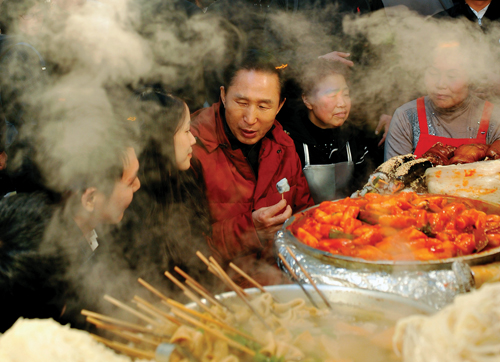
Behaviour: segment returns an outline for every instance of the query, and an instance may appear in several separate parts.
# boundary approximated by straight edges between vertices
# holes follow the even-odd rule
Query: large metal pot
[[[361,320],[365,321],[375,328],[379,327],[386,332],[390,331],[395,325],[399,319],[416,314],[431,315],[437,311],[433,308],[406,298],[387,293],[351,288],[323,285],[317,285],[332,306],[332,313],[348,320],[353,321]],[[297,298],[308,299],[298,285],[277,285],[264,288],[270,293],[281,303],[285,303]],[[310,284],[305,287],[315,302],[321,307],[326,306]],[[225,302],[239,299],[234,292],[227,292],[215,297]],[[363,347],[369,352],[375,346],[381,345],[369,337]],[[261,293],[257,288],[245,289],[245,292],[253,298]],[[361,359],[355,357],[351,360],[358,362],[369,360],[365,358]],[[197,308],[192,302],[186,306]],[[381,360],[379,356],[372,356],[374,360]],[[334,327],[330,326],[331,332],[335,332]],[[373,336],[381,335],[375,331]],[[231,306],[230,302],[226,304]]]
[[[319,206],[317,205],[294,215],[286,221],[281,230],[276,233],[275,240],[276,248],[285,258],[302,281],[308,283],[307,279],[288,252],[286,247],[290,247],[294,252],[301,263],[317,283],[323,284],[348,286],[392,293],[413,299],[439,309],[452,302],[457,294],[467,292],[474,288],[474,279],[469,266],[489,263],[500,260],[500,248],[494,249],[476,254],[454,258],[430,261],[373,261],[328,253],[308,246],[297,240],[287,227],[303,216],[304,212]],[[460,197],[439,195],[453,201],[461,201],[489,214],[495,214],[500,215],[500,205]],[[278,259],[278,263],[287,274],[287,272]]]
[[[437,310],[425,304],[393,294],[370,290],[364,290],[362,289],[318,284],[318,287],[322,292],[333,307],[336,305],[347,305],[380,312],[400,314],[401,317],[417,314],[424,314],[429,315],[435,313]],[[266,291],[270,293],[279,301],[284,303],[293,299],[300,298],[307,300],[306,296],[299,286],[295,284],[283,285],[268,286],[264,287]],[[304,285],[317,305],[324,306],[323,301],[311,285]],[[217,299],[224,301],[227,300],[238,299],[236,293],[231,291],[218,295]],[[256,288],[245,289],[245,292],[252,297],[261,294],[260,290]],[[189,303],[188,307],[196,308],[195,303]]]
[[[380,261],[374,261],[340,255],[335,255],[328,252],[313,248],[299,241],[287,228],[288,226],[304,217],[305,212],[318,207],[317,205],[294,215],[287,220],[283,226],[282,230],[286,240],[308,254],[326,263],[332,264],[337,267],[342,267],[352,269],[370,269],[376,271],[382,271],[391,272],[397,270],[428,270],[451,269],[453,263],[457,261],[463,262],[469,265],[477,265],[489,263],[500,260],[500,247],[483,252],[459,257],[438,260],[422,261],[392,261],[388,260]],[[500,205],[482,201],[453,196],[439,195],[428,195],[431,196],[439,196],[447,199],[453,202],[457,201],[465,203],[475,208],[488,214],[495,214],[500,215]]]

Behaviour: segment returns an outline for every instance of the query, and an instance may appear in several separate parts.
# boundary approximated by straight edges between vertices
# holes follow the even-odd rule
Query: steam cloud
[[[144,84],[161,81],[173,90],[182,91],[189,104],[200,106],[208,98],[205,86],[221,86],[206,80],[206,73],[213,73],[219,80],[223,67],[240,55],[245,45],[259,43],[274,51],[283,62],[290,62],[291,76],[298,74],[297,68],[318,56],[334,50],[351,52],[354,61],[352,87],[354,122],[369,124],[373,130],[381,114],[393,112],[397,107],[425,93],[422,77],[429,54],[439,41],[460,41],[462,54],[477,86],[487,86],[486,81],[497,76],[500,26],[493,23],[486,34],[469,22],[427,19],[405,9],[392,11],[389,18],[384,10],[364,16],[346,16],[342,23],[330,23],[328,19],[342,19],[334,5],[321,12],[291,14],[286,12],[268,13],[263,31],[244,33],[222,17],[206,13],[188,17],[164,0],[107,0],[98,5],[89,1],[79,8],[67,11],[55,9],[34,41],[39,51],[54,66],[43,91],[25,93],[23,99],[30,113],[25,117],[35,121],[36,126],[26,124],[21,134],[35,144],[36,159],[47,185],[55,190],[65,190],[74,186],[75,175],[82,169],[88,169],[87,152],[98,152],[102,157],[102,167],[108,162],[106,154],[113,155],[123,133],[116,125],[131,115],[126,105],[132,94],[131,90]],[[112,273],[120,277],[108,290],[117,297],[125,295],[137,274],[129,272],[120,260],[110,260],[102,273]],[[231,10],[240,17],[234,22],[244,28],[254,19],[243,11]],[[97,173],[101,165],[94,165]]]

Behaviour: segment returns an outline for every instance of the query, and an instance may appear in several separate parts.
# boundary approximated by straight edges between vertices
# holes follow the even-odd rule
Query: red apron
[[[486,144],[486,136],[493,107],[493,104],[487,101],[486,100],[478,131],[477,138],[456,138],[440,137],[429,134],[425,106],[424,97],[422,97],[417,99],[417,108],[420,131],[420,135],[418,143],[414,153],[416,157],[420,157],[438,142],[440,142],[446,145],[451,145],[457,147],[463,144],[478,144],[476,143]]]

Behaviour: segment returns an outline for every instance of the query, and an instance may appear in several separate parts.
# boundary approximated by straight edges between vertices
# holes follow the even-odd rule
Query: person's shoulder
[[[437,19],[448,18],[456,18],[462,15],[463,15],[460,4],[455,4],[455,5],[447,9],[437,13],[432,16],[432,17]]]
[[[203,108],[191,114],[191,126],[196,130],[201,127],[214,123],[215,119],[216,110],[218,109],[217,104],[215,104],[209,107]]]
[[[294,141],[292,139],[289,132],[284,130],[283,126],[276,120],[274,122],[274,129],[272,130],[272,134],[275,140],[275,141],[284,146],[290,147],[291,146],[295,147]]]
[[[397,108],[394,114],[394,116],[399,116],[403,114],[409,110],[416,110],[417,108],[417,99],[412,100],[404,104]]]
[[[496,123],[500,123],[500,104],[497,102],[488,102],[493,105],[491,116],[491,120],[495,121]],[[479,102],[479,107],[483,108],[486,104],[486,101],[483,100],[478,98]]]

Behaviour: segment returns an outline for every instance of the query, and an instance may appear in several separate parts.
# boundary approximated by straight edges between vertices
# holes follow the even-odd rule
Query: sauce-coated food
[[[464,200],[450,201],[446,196],[426,195],[418,195],[412,192],[405,192],[395,195],[382,195],[370,193],[361,198],[348,198],[336,201],[327,201],[308,211],[287,228],[304,244],[330,253],[371,260],[417,260],[422,261],[443,259],[475,253],[500,246],[500,216],[493,214],[489,215],[474,208],[472,204]]]

